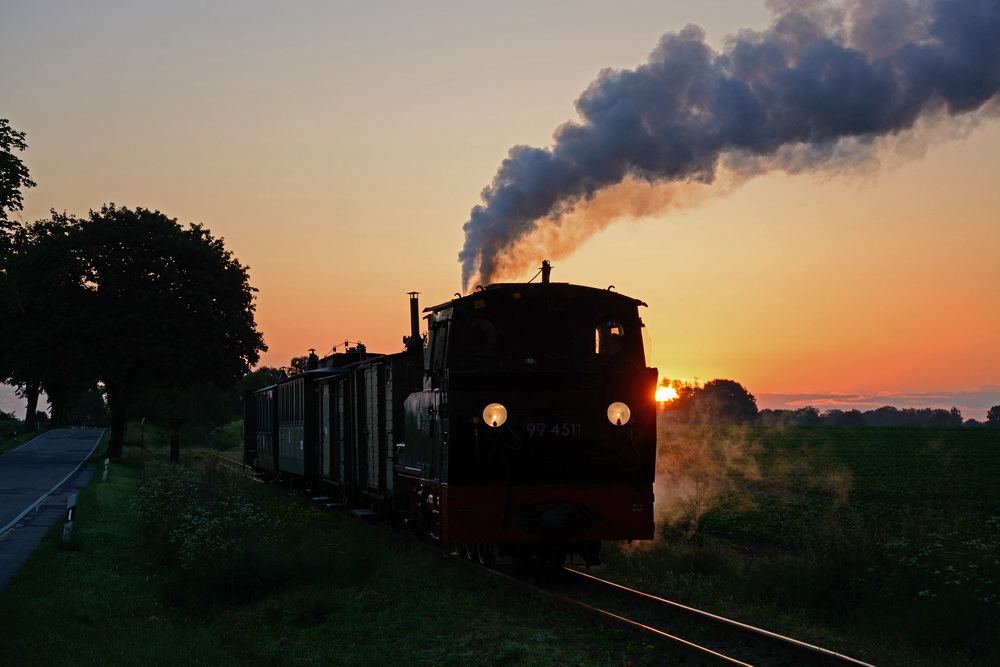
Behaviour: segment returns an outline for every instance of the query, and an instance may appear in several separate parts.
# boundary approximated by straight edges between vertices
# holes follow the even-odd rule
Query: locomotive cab
[[[399,460],[406,472],[420,478],[419,522],[446,542],[495,544],[501,553],[518,553],[534,545],[557,553],[592,552],[601,540],[652,538],[652,489],[655,453],[655,369],[646,367],[638,308],[643,302],[613,292],[575,285],[543,282],[535,284],[497,284],[428,310],[428,339],[423,390],[410,395],[406,404],[406,454]]]

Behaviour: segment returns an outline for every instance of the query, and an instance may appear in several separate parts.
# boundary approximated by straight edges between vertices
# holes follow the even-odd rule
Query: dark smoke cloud
[[[774,168],[796,172],[854,163],[871,158],[878,140],[913,128],[921,120],[964,116],[974,120],[1000,109],[1000,0],[856,0],[840,5],[821,0],[774,0],[768,4],[775,16],[767,31],[744,30],[728,39],[721,53],[706,45],[704,31],[693,25],[663,36],[646,63],[633,70],[604,70],[575,103],[581,120],[557,128],[550,149],[517,146],[512,148],[465,225],[466,241],[460,255],[464,288],[489,283],[506,257],[537,229],[540,219],[556,220],[604,190],[628,180],[652,183],[682,182],[713,183],[721,164],[748,177]]]

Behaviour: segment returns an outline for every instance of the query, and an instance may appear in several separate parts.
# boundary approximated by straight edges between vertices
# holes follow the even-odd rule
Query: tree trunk
[[[47,390],[48,400],[49,398],[51,425],[54,427],[63,427],[67,426],[67,416],[66,401],[63,395],[57,391]]]
[[[107,457],[116,460],[121,459],[127,419],[128,398],[122,393],[116,385],[108,383],[106,388],[109,410],[111,414],[111,431],[107,453]]]
[[[28,433],[38,429],[37,419],[37,408],[40,391],[40,386],[36,383],[31,383],[25,387],[25,391],[24,395],[27,401],[25,421],[25,429]]]

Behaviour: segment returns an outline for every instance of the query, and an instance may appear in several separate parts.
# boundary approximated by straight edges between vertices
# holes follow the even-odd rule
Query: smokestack
[[[796,172],[862,164],[874,158],[881,139],[915,128],[918,122],[967,116],[974,122],[996,115],[1000,75],[1000,4],[997,0],[870,0],[840,4],[817,0],[809,2],[771,2],[776,14],[770,27],[762,31],[743,30],[728,38],[721,53],[706,45],[704,30],[692,25],[663,36],[646,63],[632,70],[604,70],[575,102],[580,118],[556,128],[552,148],[513,147],[465,224],[465,244],[459,255],[464,286],[493,283],[495,274],[527,271],[519,245],[552,233],[565,253],[621,213],[612,211],[578,229],[560,226],[564,215],[602,191],[627,181],[651,184],[713,183],[721,165],[743,180],[771,171]],[[539,220],[556,224],[539,228]],[[666,205],[645,214],[661,213]]]
[[[410,337],[405,342],[407,349],[420,349],[422,345],[420,334],[420,319],[418,299],[419,292],[409,292],[410,319],[411,329]]]
[[[547,260],[543,260],[541,268],[542,282],[543,284],[547,284],[550,282],[551,266],[550,262]]]

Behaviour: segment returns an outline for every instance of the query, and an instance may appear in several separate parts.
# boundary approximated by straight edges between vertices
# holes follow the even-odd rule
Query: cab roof
[[[458,304],[493,294],[517,292],[525,293],[534,296],[540,294],[549,294],[553,296],[589,296],[596,299],[613,299],[624,300],[638,306],[649,307],[645,302],[613,291],[613,286],[603,289],[567,283],[544,283],[495,283],[485,287],[479,287],[472,293],[462,296],[456,294],[456,298],[434,306],[424,308],[422,312],[429,313],[452,307]]]

